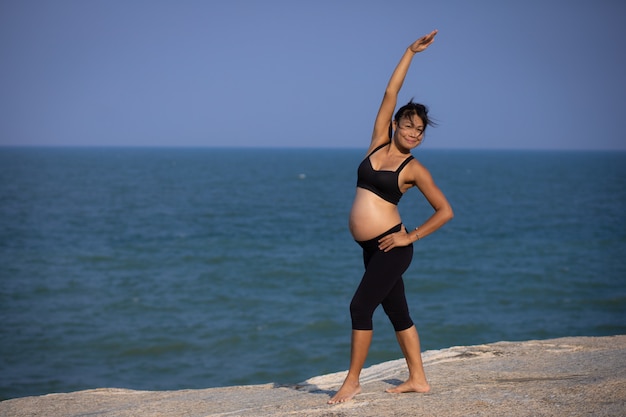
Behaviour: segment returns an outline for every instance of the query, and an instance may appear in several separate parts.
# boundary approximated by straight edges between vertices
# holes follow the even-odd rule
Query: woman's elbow
[[[452,208],[450,205],[446,205],[442,210],[442,216],[445,220],[445,222],[447,222],[453,219],[454,215],[454,213]]]

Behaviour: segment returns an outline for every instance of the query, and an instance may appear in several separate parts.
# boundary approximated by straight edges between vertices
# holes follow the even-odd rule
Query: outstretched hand
[[[416,53],[424,51],[429,46],[433,43],[435,35],[438,33],[438,30],[433,30],[432,32],[424,36],[417,40],[408,47],[412,52]]]

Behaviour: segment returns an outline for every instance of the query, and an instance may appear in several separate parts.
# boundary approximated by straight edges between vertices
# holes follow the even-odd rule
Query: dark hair
[[[397,124],[403,118],[410,118],[416,115],[421,119],[424,125],[424,132],[427,126],[436,126],[436,123],[432,119],[428,117],[428,109],[425,105],[418,103],[414,103],[412,98],[407,104],[399,108],[394,117],[394,120]],[[390,124],[389,129],[389,138],[393,137],[392,136],[392,127]]]

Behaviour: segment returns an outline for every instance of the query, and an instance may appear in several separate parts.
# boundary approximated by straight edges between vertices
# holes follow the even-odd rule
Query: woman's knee
[[[352,324],[352,330],[373,330],[373,323],[372,319],[374,311],[368,306],[362,302],[355,298],[354,298],[350,305],[350,313]]]
[[[396,312],[386,313],[396,332],[405,330],[409,328],[414,325],[414,324],[408,312]]]
[[[404,285],[401,279],[382,304],[385,312],[392,324],[395,331],[400,331],[405,330],[412,326],[413,322],[410,316],[409,309],[404,290]]]

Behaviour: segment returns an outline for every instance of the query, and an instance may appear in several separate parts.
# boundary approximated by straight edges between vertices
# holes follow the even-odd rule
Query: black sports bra
[[[357,175],[357,187],[369,190],[385,200],[395,205],[398,204],[403,194],[400,190],[398,184],[399,172],[414,158],[412,155],[406,158],[398,168],[394,171],[380,170],[381,171],[374,170],[371,164],[370,156],[390,143],[388,142],[374,149],[361,163],[358,168]]]

